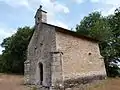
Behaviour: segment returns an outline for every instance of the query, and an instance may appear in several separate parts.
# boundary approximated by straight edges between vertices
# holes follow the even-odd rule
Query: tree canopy
[[[80,24],[76,26],[76,31],[77,33],[85,35],[96,39],[100,41],[99,43],[100,49],[101,54],[104,58],[106,69],[108,76],[113,76],[120,75],[120,73],[118,73],[119,68],[120,69],[117,64],[120,60],[120,8],[119,8],[117,9],[116,9],[113,15],[105,16],[107,17],[102,16],[100,12],[94,12],[90,14],[89,15],[84,17],[83,20],[81,20]]]
[[[10,37],[4,39],[1,45],[5,50],[3,50],[3,52],[0,58],[0,70],[1,72],[14,73],[18,73],[23,74],[24,70],[24,62],[26,59],[26,53],[27,47],[31,38],[31,37],[33,33],[33,28],[28,27],[24,27],[22,28],[18,28],[17,32]]]

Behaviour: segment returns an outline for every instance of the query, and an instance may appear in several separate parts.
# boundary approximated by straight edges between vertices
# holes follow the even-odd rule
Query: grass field
[[[26,88],[23,84],[23,76],[16,75],[12,75],[0,74],[0,90],[29,90],[27,86]],[[104,80],[100,83],[99,84],[97,83],[93,85],[90,86],[86,89],[85,90],[120,90],[120,78],[109,78],[105,80]],[[79,88],[76,90],[82,90],[84,89]]]
[[[120,90],[120,78],[109,78],[107,79],[102,81],[101,83],[90,86],[91,87],[87,90]]]
[[[0,74],[0,90],[30,90],[28,88],[23,85],[23,76],[16,75],[12,75]]]

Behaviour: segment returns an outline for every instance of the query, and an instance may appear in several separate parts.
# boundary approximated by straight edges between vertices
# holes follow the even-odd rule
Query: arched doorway
[[[40,73],[39,71],[40,75],[40,83],[42,86],[43,78],[43,64],[41,63],[39,63],[39,69]]]

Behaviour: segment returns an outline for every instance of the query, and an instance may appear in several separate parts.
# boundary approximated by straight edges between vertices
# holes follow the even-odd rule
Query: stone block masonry
[[[62,89],[67,90],[68,88],[72,88],[80,85],[81,84],[91,83],[92,81],[97,80],[105,79],[106,75],[104,61],[101,55],[100,56],[99,46],[96,40],[90,38],[85,36],[81,36],[72,31],[67,30],[63,28],[49,24],[47,24],[47,12],[43,11],[41,5],[35,16],[35,30],[33,35],[28,46],[27,55],[27,59],[24,64],[25,68],[25,72],[24,74],[25,80],[25,84],[28,84],[37,86],[38,90],[55,90]]]

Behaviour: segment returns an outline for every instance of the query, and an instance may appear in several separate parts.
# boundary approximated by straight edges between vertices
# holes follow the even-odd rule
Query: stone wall
[[[104,62],[100,54],[99,47],[97,43],[96,42],[92,42],[88,40],[79,38],[69,35],[59,32],[56,32],[56,36],[57,50],[63,52],[62,59],[62,66],[63,78],[64,80],[75,79],[82,77],[96,76],[101,75],[105,76],[106,74],[105,68],[104,66]]]
[[[28,46],[27,53],[27,59],[24,63],[24,83],[27,84],[33,84],[34,82],[34,77],[33,79],[34,71],[32,65],[31,67],[32,63],[32,62],[35,58],[35,52],[36,44],[38,39],[40,24],[39,27],[35,27],[35,30],[31,39]]]
[[[62,70],[61,57],[62,53],[60,52],[53,52],[52,55],[52,60],[53,60],[51,64],[51,69],[52,75],[51,73],[52,77],[52,85],[50,86],[55,87],[59,87],[59,85],[63,85],[63,79],[62,74]]]
[[[49,26],[45,24],[41,24],[43,25],[39,25],[39,27],[36,27],[36,29],[30,43],[28,47],[28,60],[26,61],[30,61],[30,67],[29,72],[24,76],[26,76],[30,75],[29,80],[31,81],[28,81],[32,84],[40,84],[40,74],[39,63],[42,63],[43,65],[43,86],[50,86],[51,82],[51,63],[52,59],[50,51],[51,52],[56,51],[55,33],[54,27]]]
[[[97,43],[92,41],[92,42],[88,40],[79,38],[56,31],[54,26],[49,25],[49,24],[42,23],[38,25],[37,24],[36,29],[31,40],[29,44],[28,49],[27,61],[25,61],[25,83],[33,84],[38,85],[40,84],[40,74],[39,63],[42,63],[43,65],[43,79],[42,86],[44,87],[54,88],[58,86],[58,87],[64,85],[68,86],[72,84],[67,82],[72,82],[76,81],[76,84],[80,80],[82,80],[86,82],[86,76],[89,82],[90,79],[92,77],[90,76],[100,78],[96,76],[98,76],[103,77],[101,76],[105,77],[106,75],[104,64],[104,62],[100,54],[99,47]]]
[[[39,34],[37,44],[36,46],[37,50],[36,48],[36,53],[35,58],[36,58],[34,62],[36,67],[35,68],[36,72],[35,70],[35,77],[36,81],[39,80],[40,75],[39,74],[39,69],[37,64],[40,62],[44,63],[43,64],[43,86],[50,86],[51,82],[51,65],[52,59],[50,51],[51,52],[52,52],[56,50],[55,34],[55,32],[54,27],[51,27],[45,24],[42,24],[41,29]],[[33,66],[34,68],[34,65]]]

